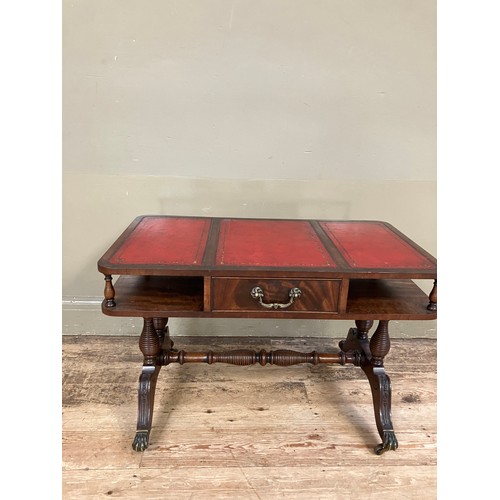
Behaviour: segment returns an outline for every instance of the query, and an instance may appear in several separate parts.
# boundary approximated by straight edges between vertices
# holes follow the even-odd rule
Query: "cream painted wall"
[[[96,269],[96,260],[136,215],[148,213],[272,217],[362,218],[387,220],[436,255],[436,64],[435,1],[385,0],[304,1],[288,0],[178,0],[103,0],[64,1],[63,6],[63,327],[64,333],[135,333],[136,322],[102,317],[98,306],[104,284]],[[214,323],[221,332],[249,334],[250,327],[229,321]],[[415,335],[434,333],[435,323],[415,327]],[[188,333],[193,322],[179,320],[178,331]],[[414,327],[408,324],[396,328],[403,335]]]

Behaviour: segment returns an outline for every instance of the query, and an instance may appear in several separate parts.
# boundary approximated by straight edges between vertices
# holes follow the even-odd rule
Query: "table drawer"
[[[341,283],[341,280],[319,279],[269,279],[247,278],[213,278],[213,311],[267,311],[320,312],[338,312]]]

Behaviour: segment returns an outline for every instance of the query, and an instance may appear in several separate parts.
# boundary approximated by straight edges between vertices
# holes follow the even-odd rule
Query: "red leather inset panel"
[[[199,218],[179,218],[145,217],[137,226],[129,236],[126,241],[111,258],[110,262],[116,264],[131,264],[200,265],[203,257],[210,226],[210,220]]]
[[[253,266],[286,267],[336,267],[334,262],[322,244],[309,222],[305,221],[247,220],[234,220],[226,219],[221,222],[220,235],[216,258],[216,265]]]
[[[320,222],[322,227],[350,265],[354,268],[406,268],[427,269],[435,266],[430,262],[410,245],[382,223],[376,222],[361,222],[348,221],[344,222]]]

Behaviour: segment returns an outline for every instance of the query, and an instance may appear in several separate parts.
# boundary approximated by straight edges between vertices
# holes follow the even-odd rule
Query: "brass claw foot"
[[[396,450],[398,447],[398,442],[396,437],[394,431],[390,430],[385,430],[383,434],[384,434],[384,441],[375,448],[375,452],[377,455],[381,455],[385,452],[389,450]]]
[[[147,431],[137,431],[133,442],[132,447],[135,451],[141,452],[145,450],[148,446],[149,442],[149,432]]]

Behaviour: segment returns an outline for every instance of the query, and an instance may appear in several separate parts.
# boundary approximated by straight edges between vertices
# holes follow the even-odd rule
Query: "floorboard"
[[[354,497],[394,499],[436,499],[436,342],[432,339],[395,339],[386,360],[386,369],[392,381],[392,417],[400,448],[378,457],[372,448],[379,442],[368,383],[362,371],[355,366],[297,365],[293,367],[212,365],[193,364],[162,367],[158,381],[150,446],[145,452],[137,453],[131,447],[136,423],[137,383],[142,363],[137,337],[63,336],[63,499],[105,498],[246,499],[350,499]],[[182,337],[174,341],[179,349],[232,349],[244,346],[251,348],[337,351],[338,339],[259,339]]]

